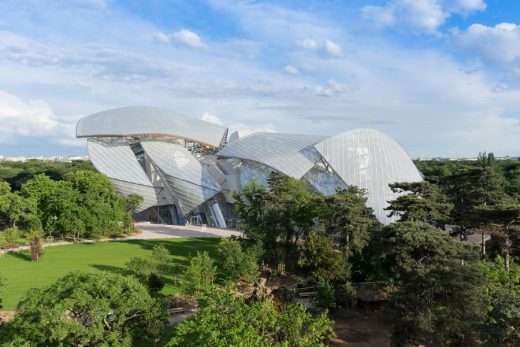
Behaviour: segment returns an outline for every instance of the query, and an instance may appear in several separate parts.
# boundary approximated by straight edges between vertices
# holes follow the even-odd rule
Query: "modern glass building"
[[[237,132],[229,135],[227,128],[153,107],[127,107],[100,112],[80,119],[77,125],[77,137],[87,138],[89,157],[96,169],[110,177],[117,191],[124,196],[135,193],[144,197],[138,217],[154,222],[167,224],[204,223],[218,227],[232,226],[234,219],[232,193],[240,190],[254,179],[265,186],[269,174],[274,171],[307,182],[311,188],[323,194],[333,194],[336,188],[356,185],[367,190],[367,205],[373,209],[378,220],[387,225],[390,221],[384,208],[397,196],[388,187],[389,183],[422,181],[422,177],[410,158],[400,145],[388,136],[374,129],[356,129],[331,137],[273,133],[254,133],[241,138]]]

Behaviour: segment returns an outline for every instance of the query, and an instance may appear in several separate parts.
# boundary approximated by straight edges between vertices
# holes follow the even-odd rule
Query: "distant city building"
[[[46,161],[61,162],[70,162],[78,160],[84,161],[88,161],[88,156],[8,156],[0,155],[0,161],[26,162],[30,160]]]
[[[421,175],[404,149],[387,135],[372,129],[355,129],[332,137],[258,132],[242,137],[238,133],[228,134],[228,128],[200,120],[179,115],[166,110],[149,107],[127,107],[105,111],[82,118],[77,125],[77,137],[86,138],[90,160],[98,171],[110,177],[117,191],[124,196],[134,193],[143,196],[144,201],[140,208],[140,216],[155,222],[170,224],[205,223],[219,227],[226,227],[234,220],[232,192],[240,191],[254,179],[265,186],[270,173],[274,171],[307,182],[315,191],[328,195],[333,194],[336,189],[354,185],[365,189],[367,194],[367,205],[372,208],[379,221],[386,224],[391,221],[384,210],[397,195],[388,187],[389,183],[422,181]]]

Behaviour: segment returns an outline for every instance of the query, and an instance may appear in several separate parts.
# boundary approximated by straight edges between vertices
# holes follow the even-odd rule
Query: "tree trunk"
[[[511,244],[510,240],[508,236],[506,236],[505,246],[505,268],[508,273],[509,273],[510,269],[510,248]]]
[[[485,258],[486,253],[485,240],[485,232],[483,229],[481,232],[481,244],[482,258]]]

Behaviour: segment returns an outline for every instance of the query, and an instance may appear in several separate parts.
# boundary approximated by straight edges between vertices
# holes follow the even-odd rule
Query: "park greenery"
[[[76,241],[82,238],[96,239],[133,232],[132,215],[142,201],[142,197],[132,194],[125,198],[118,195],[115,191],[110,180],[104,175],[95,172],[89,163],[81,162],[67,163],[30,161],[25,163],[2,162],[0,166],[0,232],[0,248],[7,248],[25,244],[37,245],[41,240],[70,239]],[[36,246],[35,251],[39,252]]]
[[[520,346],[520,164],[518,160],[495,160],[493,155],[484,153],[475,161],[418,161],[417,165],[424,175],[424,181],[417,183],[394,182],[389,188],[401,194],[388,204],[388,214],[396,220],[387,226],[380,224],[366,205],[365,191],[356,187],[338,190],[331,196],[321,195],[303,182],[275,173],[269,177],[267,187],[253,182],[234,195],[236,212],[240,216],[244,237],[224,239],[190,249],[179,264],[180,241],[159,244],[148,241],[146,253],[130,252],[116,266],[96,265],[95,272],[64,273],[36,289],[31,289],[19,300],[16,318],[0,327],[0,338],[8,345],[51,345],[250,346],[324,346],[333,335],[329,312],[362,303],[358,293],[367,282],[385,294],[380,304],[393,315],[392,346]],[[0,177],[8,177],[0,186],[1,235],[4,240],[25,239],[38,254],[40,237],[68,238],[98,238],[131,231],[131,214],[142,200],[135,196],[124,199],[118,196],[107,178],[83,167],[72,166],[58,176],[35,170],[31,176],[0,169]],[[281,288],[271,296],[257,292],[261,278],[275,278],[280,276],[291,277],[303,285],[314,288],[313,311],[295,303],[290,292]],[[169,295],[175,291],[195,300],[198,312],[173,327],[166,324],[165,315]],[[256,288],[252,295],[246,295],[239,290],[245,284]],[[47,250],[39,265],[51,260],[54,250]],[[16,279],[7,276],[7,289]]]

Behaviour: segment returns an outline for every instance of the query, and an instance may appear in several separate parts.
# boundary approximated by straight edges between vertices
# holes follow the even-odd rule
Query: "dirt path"
[[[355,309],[339,309],[330,316],[335,322],[334,330],[337,336],[337,338],[331,340],[331,346],[367,347],[371,347],[375,346],[380,347],[390,346],[391,339],[392,319],[388,314],[380,313],[370,313],[360,312]]]

